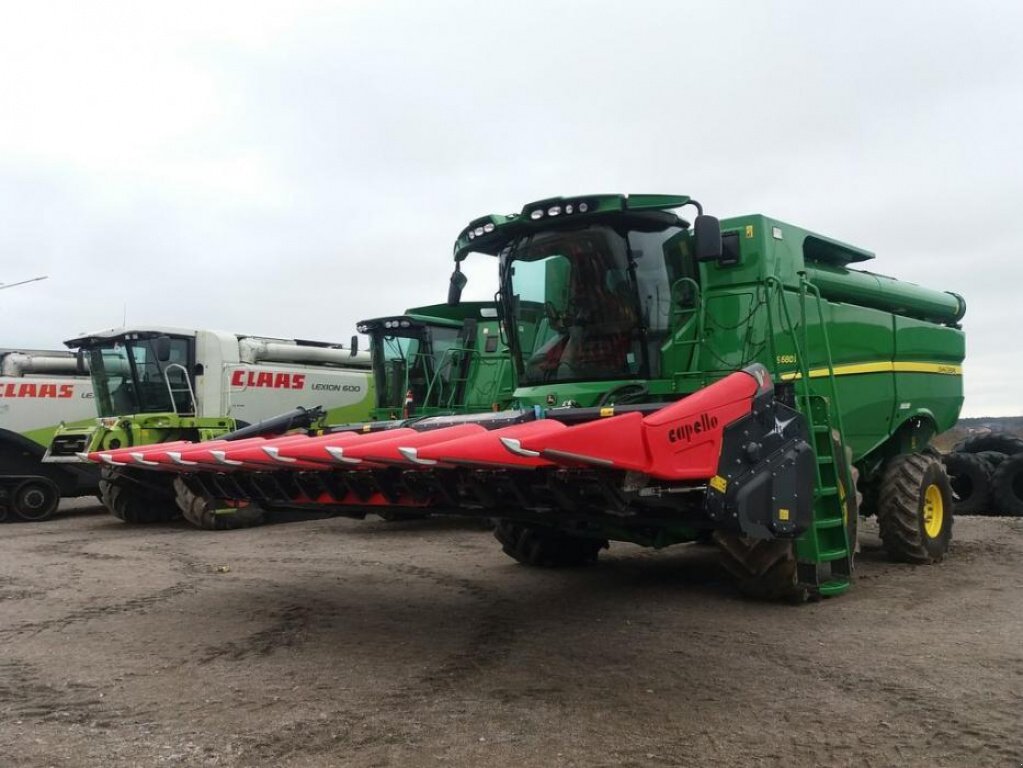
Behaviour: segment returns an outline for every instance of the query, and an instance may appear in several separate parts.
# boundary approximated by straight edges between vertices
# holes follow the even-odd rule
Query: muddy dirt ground
[[[724,579],[712,549],[689,545],[657,553],[615,545],[597,567],[571,572],[528,569],[504,557],[489,532],[452,520],[393,523],[331,519],[221,534],[200,533],[181,525],[127,527],[96,507],[73,505],[46,523],[0,525],[0,763],[4,766],[952,766],[1019,766],[1023,757],[1023,520],[967,518],[957,520],[954,551],[941,566],[917,568],[886,563],[869,525],[856,588],[844,597],[799,607],[760,604],[739,599]]]

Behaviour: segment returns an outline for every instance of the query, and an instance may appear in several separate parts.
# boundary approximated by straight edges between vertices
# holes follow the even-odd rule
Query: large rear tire
[[[958,453],[977,453],[991,451],[995,451],[1012,456],[1023,452],[1023,439],[1003,432],[992,432],[988,434],[968,438],[956,444],[952,451]]]
[[[495,537],[502,545],[504,553],[521,563],[532,566],[549,567],[576,567],[596,563],[600,550],[608,547],[608,540],[576,537],[548,528],[501,520],[497,524],[494,530]]]
[[[177,506],[184,518],[194,526],[204,530],[220,531],[225,530],[234,530],[259,526],[265,522],[265,512],[258,506],[251,504],[233,507],[218,507],[214,500],[192,491],[179,476],[174,481],[174,489]]]
[[[991,498],[992,465],[981,454],[967,453],[954,453],[944,457],[944,463],[954,496],[954,510],[956,514],[982,514],[990,512]]]
[[[926,564],[941,561],[948,550],[952,536],[953,514],[953,501],[952,488],[942,462],[935,454],[925,451],[898,456],[891,460],[885,468],[881,487],[878,512],[878,526],[884,547],[893,559],[916,564]]]
[[[1016,517],[1023,517],[1023,455],[1017,455],[1003,462],[995,472],[992,479],[993,499],[995,505],[1000,514]]]
[[[158,486],[153,484],[154,473],[146,473],[146,477],[137,478],[142,482],[135,482],[135,471],[121,468],[103,467],[99,484],[100,496],[103,503],[114,516],[125,522],[133,524],[146,524],[172,521],[179,517],[180,513],[174,499],[173,491],[168,481],[166,492],[161,491]]]
[[[60,490],[56,484],[44,477],[32,477],[19,484],[12,494],[11,505],[16,515],[26,521],[38,522],[50,518],[57,508],[60,500]]]

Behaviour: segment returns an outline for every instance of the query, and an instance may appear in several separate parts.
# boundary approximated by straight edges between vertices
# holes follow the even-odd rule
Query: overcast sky
[[[454,237],[469,220],[485,213],[517,211],[531,199],[591,192],[690,193],[718,216],[762,212],[875,251],[874,270],[967,297],[966,415],[1023,414],[1023,189],[1023,2],[502,2],[170,2],[166,3],[4,2],[0,40],[0,283],[46,274],[50,280],[0,291],[1,346],[55,347],[79,331],[129,324],[185,325],[299,338],[347,340],[357,320],[444,300]],[[472,287],[489,294],[497,277],[493,262],[473,271]]]

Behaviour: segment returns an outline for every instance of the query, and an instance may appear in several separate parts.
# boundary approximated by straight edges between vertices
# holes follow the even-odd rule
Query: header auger
[[[540,201],[511,216],[486,216],[471,223],[457,238],[449,304],[457,307],[465,279],[457,265],[474,252],[498,257],[500,269],[498,315],[517,378],[513,410],[371,423],[313,436],[302,435],[217,446],[186,446],[89,454],[92,460],[180,474],[182,483],[213,500],[323,509],[356,517],[381,508],[492,517],[505,552],[526,564],[565,565],[592,562],[610,539],[655,546],[712,538],[744,592],[791,599],[840,593],[849,587],[859,512],[878,515],[881,537],[892,556],[915,563],[933,562],[945,555],[951,534],[951,495],[941,462],[926,447],[931,436],[955,423],[962,401],[963,299],[850,267],[873,254],[760,215],[717,221],[687,196],[593,195]],[[674,211],[692,204],[698,211],[692,226]]]

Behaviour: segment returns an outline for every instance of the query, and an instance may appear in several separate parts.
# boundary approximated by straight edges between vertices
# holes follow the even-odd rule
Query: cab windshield
[[[410,392],[414,408],[429,404],[439,404],[449,391],[457,377],[454,351],[459,345],[460,328],[443,326],[412,326],[395,332],[380,333],[375,340],[375,366],[379,406],[383,408],[402,408]]]
[[[520,238],[502,254],[505,296],[511,321],[508,325],[521,385],[535,385],[554,382],[633,379],[655,376],[659,373],[659,350],[667,337],[671,311],[672,285],[681,277],[695,278],[696,272],[689,254],[687,232],[676,225],[650,232],[615,228],[600,223],[576,229],[546,231]]]
[[[146,413],[193,413],[194,407],[187,379],[189,340],[184,338],[170,338],[170,358],[165,362],[158,361],[153,339],[128,339],[122,338],[95,345],[88,349],[90,367],[98,413],[102,417],[108,417]]]

